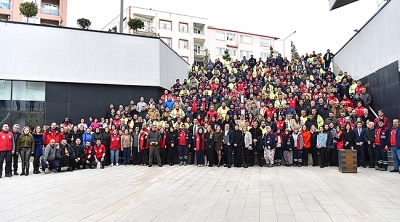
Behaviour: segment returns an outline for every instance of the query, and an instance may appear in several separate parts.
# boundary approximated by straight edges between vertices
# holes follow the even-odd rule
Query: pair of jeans
[[[110,150],[110,156],[111,164],[116,165],[114,164],[118,163],[119,157],[119,149],[117,150]]]
[[[130,159],[131,149],[130,147],[124,147],[123,150],[123,154],[124,164],[128,164],[130,163]]]
[[[302,151],[300,150],[295,149],[293,152],[293,158],[294,164],[296,164],[298,166],[302,166]]]
[[[178,146],[179,156],[179,160],[183,161],[181,162],[186,162],[187,160],[188,147],[186,146],[180,145]]]
[[[20,151],[21,160],[22,168],[22,172],[25,173],[25,168],[27,172],[28,170],[29,172],[29,168],[30,162],[29,162],[31,154],[31,148],[21,148]]]
[[[47,167],[48,168],[51,170],[53,169],[57,169],[60,167],[60,163],[59,160],[55,159],[56,160],[48,160],[48,165],[45,160],[42,160],[41,165],[42,163],[42,171],[46,172],[45,171]]]
[[[157,162],[160,165],[161,164],[160,149],[158,145],[150,145],[149,161],[149,165],[152,165],[153,163],[154,153],[156,154]]]
[[[225,163],[229,166],[233,165],[232,164],[232,146],[230,145],[224,145],[224,152],[226,157],[226,161],[228,161]]]
[[[3,165],[4,159],[6,163],[5,166],[5,174],[8,174],[12,172],[11,170],[12,160],[12,151],[0,151],[0,175],[2,175]]]
[[[398,149],[395,147],[391,147],[391,150],[394,164],[394,168],[395,170],[399,170],[399,165],[400,153],[400,149]]]
[[[321,166],[326,167],[328,166],[328,149],[330,148],[322,147],[320,150]]]
[[[196,161],[197,165],[204,165],[204,150],[198,150],[200,151],[196,151]]]

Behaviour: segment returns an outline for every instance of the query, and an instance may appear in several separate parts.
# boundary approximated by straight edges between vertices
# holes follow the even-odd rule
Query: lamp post
[[[285,40],[289,38],[291,36],[297,32],[295,31],[293,32],[281,41],[283,41],[283,57],[285,57]]]
[[[119,32],[122,33],[123,33],[123,8],[124,0],[121,0],[120,7],[120,17]]]

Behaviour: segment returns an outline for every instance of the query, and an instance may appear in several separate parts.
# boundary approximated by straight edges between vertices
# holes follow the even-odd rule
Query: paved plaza
[[[103,170],[77,170],[73,172],[50,173],[45,175],[16,176],[0,179],[0,221],[175,221],[189,221],[193,222],[208,221],[351,221],[400,221],[400,194],[399,190],[400,177],[398,173],[381,172],[370,169],[361,168],[357,174],[341,174],[335,166],[322,169],[318,167],[284,167],[264,168],[254,167],[246,169],[242,168],[216,168],[189,166],[167,166],[161,167],[119,166],[117,167],[107,167]]]

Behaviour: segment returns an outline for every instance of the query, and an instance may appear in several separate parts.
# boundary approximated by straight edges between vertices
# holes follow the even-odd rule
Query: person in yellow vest
[[[217,111],[219,116],[220,114],[223,118],[225,121],[225,118],[229,109],[226,105],[226,103],[224,102],[222,102],[221,107],[219,107]]]

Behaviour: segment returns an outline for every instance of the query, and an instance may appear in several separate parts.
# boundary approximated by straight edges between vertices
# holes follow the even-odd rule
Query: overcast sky
[[[356,33],[352,30],[360,29],[377,10],[377,0],[362,0],[329,12],[329,0],[281,0],[229,1],[203,0],[198,1],[178,0],[169,1],[163,0],[146,0],[142,1],[132,0],[125,0],[124,8],[131,6],[135,6],[208,18],[208,25],[218,27],[273,36],[283,39],[293,32],[298,31],[286,41],[286,52],[290,54],[290,41],[294,42],[300,55],[313,51],[324,52],[329,48],[334,53],[338,50]],[[119,14],[119,6],[120,0],[68,0],[67,26],[76,27],[76,20],[83,17],[92,20],[92,29],[99,30]],[[282,52],[282,41],[277,41],[274,48]]]

